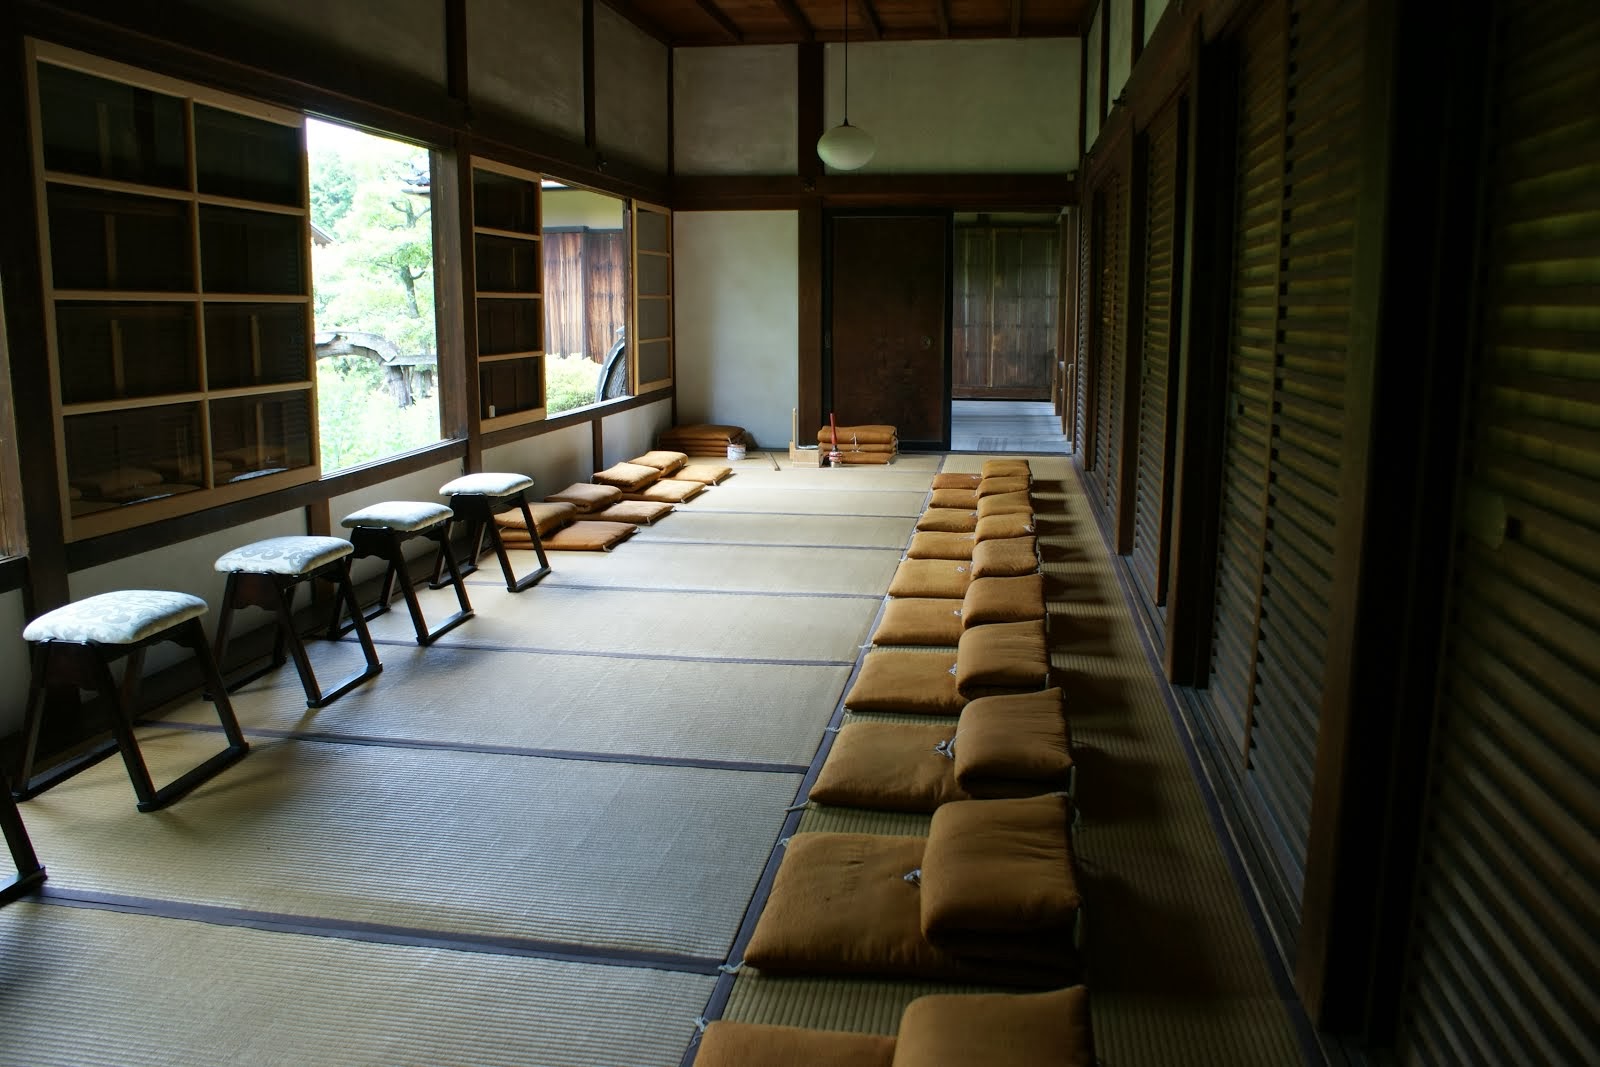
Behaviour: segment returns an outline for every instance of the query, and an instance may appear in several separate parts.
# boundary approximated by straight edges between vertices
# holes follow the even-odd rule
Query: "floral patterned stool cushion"
[[[30,688],[23,724],[24,745],[21,776],[13,795],[20,799],[33,797],[117,749],[121,753],[141,811],[152,811],[169,804],[244,756],[249,746],[243,739],[201,622],[207,602],[190,594],[157,590],[126,590],[100,594],[63,606],[34,619],[23,630],[23,638],[32,644]],[[229,746],[163,788],[156,789],[140,752],[133,728],[146,648],[169,641],[190,649],[213,700]],[[33,771],[47,691],[58,686],[103,695],[107,708],[112,740],[35,778]],[[128,660],[121,685],[112,676],[111,664],[122,657]]]
[[[469,524],[469,555],[461,573],[471,575],[477,568],[477,561],[484,551],[486,537],[498,559],[509,592],[522,592],[550,573],[549,560],[529,507],[534,481],[525,475],[512,473],[481,472],[458,477],[440,487],[441,495],[449,497],[455,519]],[[530,534],[530,547],[535,551],[538,562],[537,570],[517,579],[494,516],[513,509],[520,509]],[[443,556],[435,569],[434,585],[441,585]]]
[[[348,569],[355,546],[339,537],[303,535],[268,538],[233,549],[215,560],[215,570],[228,575],[216,638],[216,659],[220,667],[226,663],[226,650],[235,610],[246,607],[260,607],[273,613],[280,632],[268,664],[234,683],[235,689],[283,665],[291,655],[305,692],[308,707],[320,708],[383,670],[351,583]],[[332,582],[337,590],[325,636],[333,640],[348,632],[339,625],[347,609],[365,657],[365,668],[326,691],[318,684],[300,634],[293,621],[293,603],[298,586],[319,578]]]
[[[455,513],[449,506],[433,502],[384,501],[361,509],[344,517],[340,524],[351,531],[352,559],[375,557],[387,563],[376,606],[364,615],[367,621],[387,612],[397,582],[408,609],[418,644],[425,646],[471,617],[473,612],[449,538],[449,527]],[[403,547],[404,542],[421,536],[435,542],[439,555],[434,571],[447,567],[458,604],[458,610],[435,629],[428,628],[408,567]]]

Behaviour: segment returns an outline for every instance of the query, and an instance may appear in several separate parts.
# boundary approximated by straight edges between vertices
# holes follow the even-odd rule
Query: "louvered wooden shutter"
[[[1401,1061],[1410,1064],[1511,1063],[1590,1064],[1600,1062],[1597,992],[1600,987],[1600,661],[1600,62],[1600,6],[1589,0],[1502,0],[1493,29],[1494,66],[1476,353],[1457,545],[1400,1040]]]
[[[1124,288],[1126,248],[1123,213],[1124,184],[1120,173],[1107,173],[1100,191],[1100,219],[1096,221],[1104,243],[1098,268],[1095,349],[1095,397],[1097,409],[1093,471],[1096,485],[1107,514],[1114,517],[1117,513],[1118,470],[1125,391],[1122,380],[1126,339]]]
[[[1235,153],[1234,245],[1228,386],[1219,523],[1212,654],[1206,698],[1212,724],[1244,761],[1252,715],[1256,631],[1265,518],[1266,475],[1276,320],[1284,109],[1282,5],[1268,1],[1252,19],[1241,37]]]
[[[1074,448],[1088,461],[1092,454],[1092,424],[1088,397],[1092,380],[1092,325],[1094,281],[1092,274],[1092,250],[1095,239],[1094,212],[1081,207],[1077,211],[1077,234],[1078,252],[1076,286],[1077,295],[1076,316],[1076,355],[1073,368],[1072,398],[1075,408]],[[1086,198],[1086,204],[1093,200]]]
[[[1177,205],[1181,182],[1178,167],[1179,102],[1175,99],[1152,121],[1146,132],[1146,216],[1144,220],[1144,255],[1142,345],[1137,470],[1131,562],[1135,578],[1150,605],[1160,611],[1165,604],[1166,546],[1163,523],[1168,505],[1168,388],[1173,316]],[[1159,639],[1165,633],[1159,626],[1154,632]]]

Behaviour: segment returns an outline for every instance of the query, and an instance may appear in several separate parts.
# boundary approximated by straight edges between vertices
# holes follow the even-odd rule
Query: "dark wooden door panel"
[[[901,443],[943,447],[947,441],[949,371],[946,344],[947,244],[948,222],[945,216],[843,217],[833,219],[831,367],[831,409],[842,423],[887,423],[897,427]]]

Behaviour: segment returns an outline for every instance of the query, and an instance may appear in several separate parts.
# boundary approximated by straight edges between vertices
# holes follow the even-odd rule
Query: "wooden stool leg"
[[[93,660],[92,671],[96,681],[95,687],[112,703],[107,718],[137,798],[139,811],[150,811],[160,806],[154,786],[137,744],[132,727],[133,707],[129,700],[137,692],[139,675],[143,664],[143,646],[138,646],[130,653],[121,685],[114,679],[107,660],[97,647],[85,650]]]
[[[32,795],[29,790],[45,702],[47,698],[47,678],[50,643],[36,643],[31,650],[31,669],[28,701],[24,712],[23,747],[16,785],[12,787],[12,796],[20,800]]]
[[[439,637],[468,619],[473,613],[458,566],[449,545],[448,520],[431,529],[423,531],[419,534],[436,542],[440,551],[434,567],[436,574],[442,566],[447,566],[451,576],[449,584],[454,587],[460,609],[431,631],[428,627],[409,572],[401,565],[398,570],[400,588],[412,620],[418,645],[427,646]],[[402,538],[391,531],[393,557],[403,564]]]
[[[382,671],[381,664],[349,576],[350,558],[344,557],[329,564],[310,577],[320,577],[332,580],[336,585],[335,604],[335,625],[342,605],[348,609],[365,659],[365,668],[341,682],[330,690],[320,693],[315,692],[314,678],[307,686],[307,707],[321,708]],[[296,638],[293,645],[298,654],[298,660],[305,660],[305,652]],[[308,660],[304,678],[311,678]]]
[[[551,567],[542,542],[542,538],[534,521],[528,501],[525,493],[520,495],[517,504],[520,508],[530,533],[539,566],[538,580],[551,572]]]
[[[0,826],[17,873],[10,878],[0,879],[0,906],[24,895],[45,879],[45,871],[38,859],[15,804],[12,800],[10,785],[0,775]]]

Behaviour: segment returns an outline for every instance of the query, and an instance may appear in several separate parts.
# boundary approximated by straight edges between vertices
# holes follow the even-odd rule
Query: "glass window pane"
[[[201,193],[300,207],[304,202],[299,129],[196,103],[194,110],[197,184]]]
[[[209,389],[222,389],[308,381],[306,308],[299,304],[208,304],[205,311],[207,378]]]
[[[56,307],[56,319],[62,402],[72,404],[197,391],[200,387],[196,349],[195,312],[193,303],[98,303],[61,301]]]
[[[639,381],[646,383],[661,381],[671,377],[671,342],[663,340],[639,343]]]
[[[64,420],[71,511],[75,516],[192,491],[205,485],[199,403],[189,403],[71,416]]]
[[[48,170],[167,188],[188,187],[182,103],[179,99],[41,62],[37,68],[45,165]]]
[[[213,455],[218,466],[217,483],[235,482],[311,465],[311,395],[309,390],[212,400],[209,407]]]
[[[57,289],[148,291],[190,291],[194,289],[189,206],[181,201],[101,192],[57,185],[48,192],[48,208],[53,280]]]
[[[202,205],[200,211],[202,278],[207,294],[304,294],[304,222],[299,216]]]

